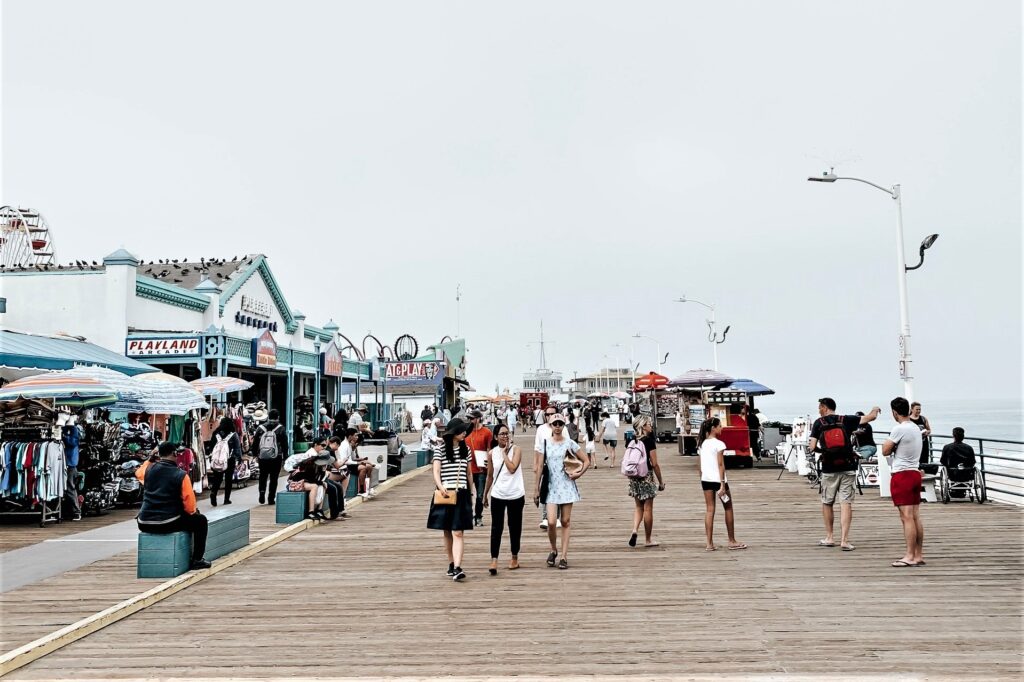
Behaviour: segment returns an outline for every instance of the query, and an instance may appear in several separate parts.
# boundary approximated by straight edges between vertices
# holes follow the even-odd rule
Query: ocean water
[[[922,414],[929,420],[936,435],[950,435],[953,427],[963,427],[968,438],[985,438],[1020,441],[1024,441],[1024,403],[1020,400],[965,399],[961,400],[946,400],[922,401]],[[798,416],[817,417],[817,398],[804,401],[793,401],[784,396],[765,396],[755,399],[755,406],[770,419],[789,423]],[[851,414],[857,411],[866,412],[878,402],[859,400],[845,400],[841,397],[833,396],[837,403],[839,413]],[[879,405],[883,412],[873,425],[874,430],[887,431],[895,426],[887,403]]]

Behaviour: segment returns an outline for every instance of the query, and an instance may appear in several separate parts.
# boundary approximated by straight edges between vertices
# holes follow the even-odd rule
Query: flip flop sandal
[[[855,550],[855,546],[851,545],[846,545],[848,546],[843,546],[841,547],[842,551],[846,552],[850,552]]]
[[[634,532],[635,533],[632,533],[628,541],[628,545],[631,547],[635,547],[637,543],[638,534]]]
[[[904,567],[913,567],[919,564],[911,563],[902,560],[898,560],[891,563],[891,566],[899,568]]]
[[[660,546],[660,543],[656,542],[651,542],[653,543],[645,543],[644,547],[647,548],[655,548]]]
[[[733,546],[732,545],[728,546],[727,545],[727,549],[735,551],[736,550],[742,550],[747,549],[748,545],[742,543],[741,544]]]
[[[819,540],[818,545],[820,547],[835,547],[835,543],[833,542],[829,543],[824,540]]]
[[[554,567],[556,564],[557,552],[551,552],[548,556],[546,562],[548,567]]]
[[[717,550],[717,547],[705,547],[705,552],[712,552]]]

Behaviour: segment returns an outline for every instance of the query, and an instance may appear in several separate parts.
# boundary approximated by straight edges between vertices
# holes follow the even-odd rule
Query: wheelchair
[[[940,485],[939,497],[943,503],[948,503],[952,500],[964,500],[973,501],[981,504],[987,501],[987,495],[982,475],[978,467],[968,467],[961,464],[957,466],[939,467]]]

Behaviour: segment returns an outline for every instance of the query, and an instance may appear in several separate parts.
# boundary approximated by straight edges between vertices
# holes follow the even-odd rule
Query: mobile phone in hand
[[[723,504],[723,505],[729,503],[731,499],[727,491],[723,490],[718,493],[718,497],[719,497]]]

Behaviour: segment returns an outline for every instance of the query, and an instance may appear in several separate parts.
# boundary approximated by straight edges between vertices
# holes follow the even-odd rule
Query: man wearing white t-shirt
[[[922,444],[922,435],[919,427],[910,420],[910,402],[902,397],[896,397],[890,404],[897,426],[892,430],[882,446],[883,455],[892,457],[890,489],[893,503],[898,508],[906,542],[906,552],[902,558],[891,563],[892,567],[907,567],[925,565],[923,554],[924,529],[919,513],[921,498],[922,477],[919,467]]]
[[[350,416],[348,422],[348,427],[356,429],[357,431],[361,430],[367,412],[367,408],[364,406],[358,406]]]
[[[611,468],[615,468],[616,449],[618,440],[617,433],[618,425],[616,421],[610,417],[609,412],[601,412],[602,421],[599,434],[597,439],[603,444],[606,454],[604,460],[611,459],[609,466]]]

